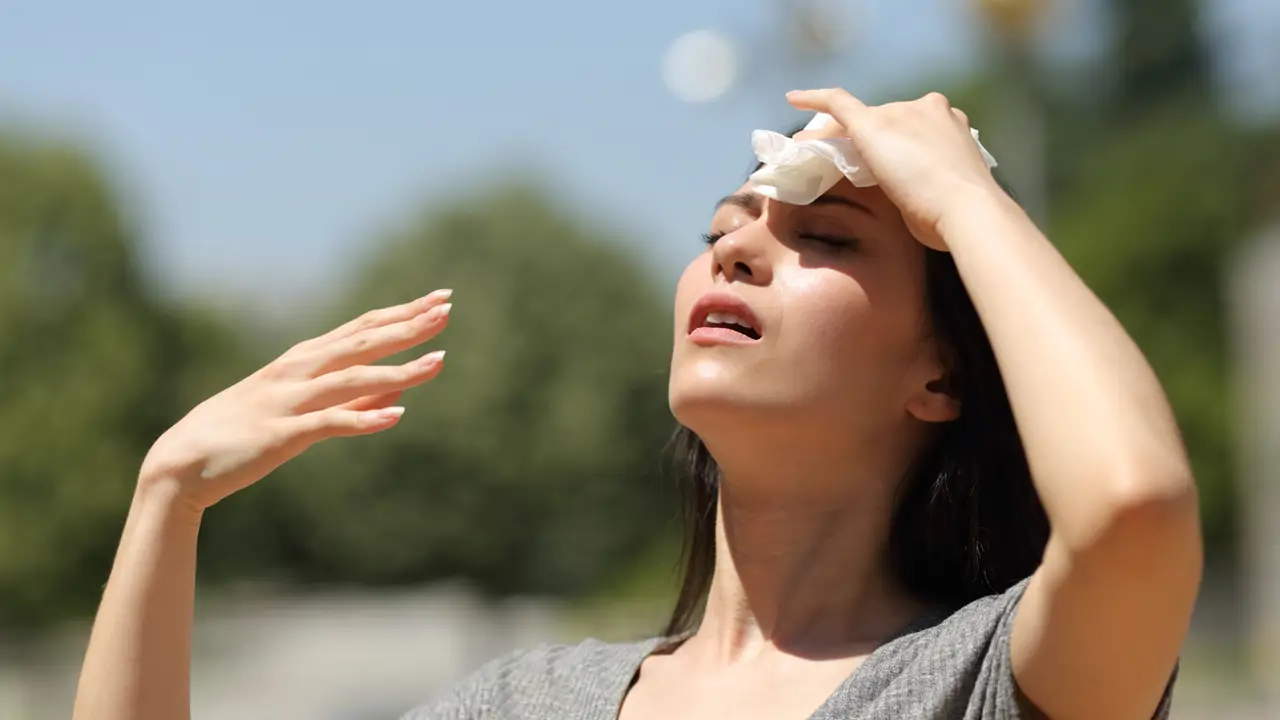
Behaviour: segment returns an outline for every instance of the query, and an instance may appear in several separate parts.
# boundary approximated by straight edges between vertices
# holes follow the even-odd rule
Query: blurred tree
[[[1277,126],[1248,130],[1232,122],[1214,99],[1210,58],[1198,21],[1200,4],[1192,0],[1115,0],[1111,5],[1119,31],[1112,57],[1100,64],[1118,73],[1117,89],[1101,106],[1087,89],[1065,92],[1048,77],[1040,77],[1048,111],[1048,169],[1053,200],[1047,228],[1053,241],[1132,334],[1162,379],[1181,424],[1199,483],[1208,547],[1217,560],[1229,559],[1234,543],[1233,409],[1226,311],[1226,269],[1234,249],[1274,208],[1276,196],[1258,192],[1280,159]],[[956,104],[967,109],[979,128],[992,113],[990,78],[981,78],[954,95]]]
[[[673,485],[661,478],[662,450],[673,425],[665,402],[671,323],[652,281],[599,223],[574,219],[530,187],[508,184],[422,218],[378,250],[360,275],[341,319],[371,308],[399,303],[443,286],[455,288],[451,326],[433,346],[449,350],[442,376],[406,397],[407,417],[390,433],[318,446],[263,485],[286,570],[301,580],[318,582],[402,583],[459,576],[492,593],[534,592],[568,594],[592,591],[652,542],[675,512]]]
[[[22,628],[94,608],[104,583],[141,459],[152,441],[194,398],[206,392],[211,373],[189,372],[197,362],[224,360],[234,343],[217,319],[174,312],[150,295],[137,268],[137,243],[100,171],[86,155],[69,147],[11,136],[0,138],[0,626]]]
[[[1258,193],[1277,161],[1277,126],[1246,129],[1228,117],[1214,85],[1213,61],[1202,20],[1204,4],[1195,0],[1115,0],[1114,7],[1119,33],[1111,67],[1118,68],[1119,90],[1097,120],[1079,122],[1081,112],[1058,115],[1063,129],[1092,127],[1092,142],[1077,144],[1071,180],[1065,184],[1053,222],[1054,238],[1099,295],[1111,306],[1142,347],[1167,388],[1184,433],[1200,486],[1205,529],[1210,551],[1219,562],[1233,556],[1235,537],[1233,394],[1227,332],[1227,270],[1236,248],[1274,211],[1274,200]]]
[[[1185,101],[1195,99],[1204,104],[1213,89],[1211,58],[1202,30],[1200,4],[1197,0],[1113,0],[1114,11],[1118,33],[1114,61],[1110,64],[1117,70],[1118,84],[1113,109],[1122,113],[1153,108],[1175,99]]]
[[[1091,169],[1061,196],[1051,228],[1058,246],[1134,337],[1161,378],[1178,418],[1198,477],[1206,536],[1216,560],[1225,558],[1234,545],[1233,411],[1226,309],[1226,270],[1233,250],[1257,224],[1260,216],[1250,204],[1249,185],[1256,172],[1250,140],[1213,113],[1184,108],[1184,112],[1150,116],[1144,123],[1114,128],[1092,155]]]

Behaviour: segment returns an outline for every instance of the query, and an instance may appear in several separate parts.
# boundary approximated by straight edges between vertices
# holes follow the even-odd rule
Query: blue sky
[[[777,2],[725,0],[418,2],[387,0],[347,3],[229,0],[198,5],[139,0],[98,3],[45,0],[9,5],[0,21],[0,118],[87,142],[106,159],[144,233],[150,265],[169,288],[197,294],[262,299],[286,308],[322,295],[367,240],[425,202],[463,192],[507,167],[538,167],[559,196],[626,231],[665,282],[671,280],[696,246],[710,206],[749,167],[749,131],[793,120],[780,95],[793,84],[841,84],[874,99],[893,89],[967,71],[980,55],[969,0],[833,0],[852,23],[851,44],[838,66],[799,75],[762,50],[749,59],[746,71],[751,89],[706,106],[681,103],[661,85],[660,57],[672,39],[689,30],[716,27],[742,43],[775,44]],[[1280,4],[1270,0],[1218,0],[1211,28],[1225,28],[1238,38],[1224,64],[1236,76],[1264,83],[1280,65]],[[1092,11],[1098,0],[1057,0],[1061,15],[1050,49],[1057,58],[1086,59],[1106,42]]]

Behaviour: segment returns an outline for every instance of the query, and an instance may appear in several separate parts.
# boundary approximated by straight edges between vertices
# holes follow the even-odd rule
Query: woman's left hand
[[[915,101],[868,106],[841,88],[788,92],[787,99],[795,108],[831,114],[849,136],[882,189],[898,208],[912,233],[925,245],[936,250],[948,250],[941,229],[954,213],[968,211],[976,200],[1007,198],[987,166],[971,134],[967,115],[953,108],[943,94],[933,93]]]

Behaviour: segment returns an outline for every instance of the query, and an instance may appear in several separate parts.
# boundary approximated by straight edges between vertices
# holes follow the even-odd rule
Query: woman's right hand
[[[200,512],[227,496],[255,482],[322,439],[379,432],[395,425],[405,409],[393,405],[403,391],[434,378],[442,368],[444,351],[432,352],[400,366],[372,365],[376,361],[418,345],[438,335],[448,323],[450,290],[440,290],[403,305],[372,311],[324,335],[298,344],[262,369],[197,406],[156,441],[144,461],[139,479],[139,492],[159,489],[188,508]]]

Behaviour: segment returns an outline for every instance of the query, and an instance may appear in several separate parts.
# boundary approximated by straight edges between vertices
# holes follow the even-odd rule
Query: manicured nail
[[[442,362],[447,351],[441,350],[428,353],[420,358],[419,363],[423,366],[428,367],[436,365]]]
[[[451,297],[453,290],[451,289],[438,289],[424,296],[423,300],[446,300]]]
[[[451,310],[451,303],[445,303],[434,308],[430,311],[429,316],[430,320],[435,321],[442,320],[448,316]]]
[[[405,412],[404,406],[390,406],[392,407],[383,408],[371,411],[368,414],[373,421],[386,421],[400,418]]]

